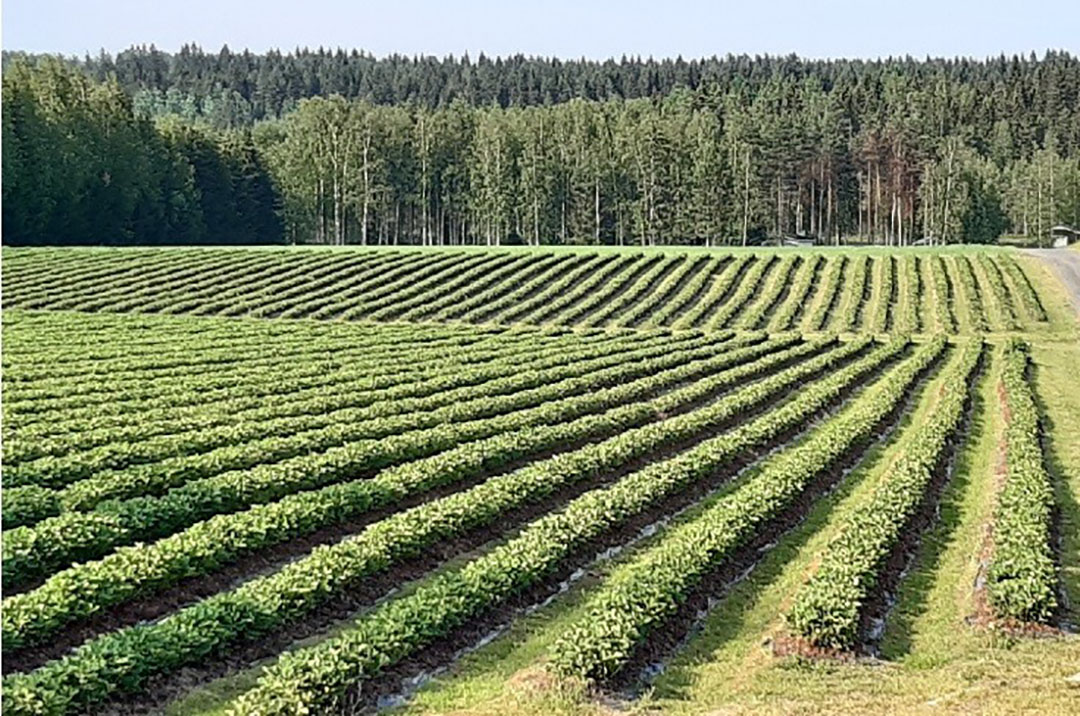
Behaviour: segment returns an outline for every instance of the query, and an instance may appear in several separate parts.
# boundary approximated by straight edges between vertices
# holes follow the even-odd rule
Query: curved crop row
[[[532,277],[519,284],[512,284],[509,291],[496,298],[486,291],[483,297],[474,297],[474,304],[461,311],[457,319],[464,322],[473,324],[482,323],[501,312],[511,310],[529,300],[530,297],[544,290],[575,270],[590,264],[594,256],[585,254],[562,257],[552,257],[553,260],[542,264]]]
[[[626,285],[655,262],[659,260],[659,256],[645,256],[637,254],[621,258],[617,261],[608,264],[562,296],[520,320],[534,324],[549,323],[575,324],[582,317],[594,310],[614,292]]]
[[[643,327],[648,328],[657,328],[671,324],[676,320],[676,316],[692,309],[694,303],[704,295],[710,283],[722,268],[726,259],[722,257],[712,257],[706,259],[702,266],[669,301],[645,320]]]
[[[531,297],[487,317],[490,320],[497,320],[503,323],[513,323],[525,320],[535,312],[556,304],[577,291],[582,284],[592,283],[598,277],[606,276],[613,268],[621,264],[623,259],[618,258],[614,255],[588,255],[583,263],[573,268],[560,278],[549,283]]]
[[[708,260],[705,256],[694,257],[688,256],[685,260],[663,278],[651,292],[611,322],[611,326],[633,327],[657,314],[659,308],[671,295],[678,285]]]
[[[813,307],[810,311],[805,321],[805,328],[810,331],[820,331],[824,329],[829,320],[829,316],[840,291],[841,281],[848,258],[843,256],[829,258],[822,272],[822,278],[813,299]]]
[[[388,284],[397,281],[411,272],[437,271],[446,257],[438,255],[434,256],[419,253],[411,253],[371,275],[365,273],[346,278],[340,283],[334,282],[328,288],[304,295],[303,299],[291,302],[287,305],[268,303],[266,297],[255,297],[246,304],[224,310],[222,315],[237,315],[248,310],[257,315],[277,311],[282,318],[328,317],[340,312],[359,301],[361,296],[380,290]]]
[[[238,374],[227,370],[222,380],[155,380],[157,406],[141,397],[128,410],[96,416],[77,416],[64,419],[65,411],[55,411],[44,420],[7,427],[3,435],[17,439],[3,446],[10,465],[48,455],[60,455],[74,449],[86,449],[107,442],[148,438],[167,431],[172,433],[241,422],[253,417],[292,414],[309,398],[329,399],[348,391],[354,393],[451,376],[463,366],[480,366],[508,358],[533,353],[532,360],[556,360],[549,355],[573,343],[579,348],[607,346],[612,350],[646,346],[651,340],[634,340],[634,336],[582,336],[572,339],[523,334],[519,336],[495,335],[421,342],[387,342],[386,351],[360,347],[357,352],[335,350],[330,361],[327,354],[315,355],[316,360],[299,364],[287,360],[282,364],[259,365]],[[408,349],[415,358],[401,366],[400,353]],[[176,399],[173,405],[161,400],[164,395]],[[192,403],[190,397],[206,397],[210,399]],[[360,397],[355,394],[348,397],[353,405]]]
[[[857,327],[861,314],[872,261],[871,257],[864,255],[857,255],[849,260],[838,312],[831,321],[834,330],[842,332],[852,331]]]
[[[890,309],[893,302],[893,257],[885,256],[875,260],[874,265],[871,300],[865,321],[867,329],[873,333],[883,333],[888,330]]]
[[[987,254],[979,254],[977,262],[981,293],[985,297],[990,296],[990,314],[992,326],[995,330],[1011,331],[1016,330],[1018,326],[1008,292],[996,265]]]
[[[704,323],[707,316],[734,288],[737,280],[741,277],[748,266],[756,259],[751,255],[743,255],[735,257],[725,265],[719,275],[715,277],[705,295],[692,307],[671,324],[672,329],[689,329]]]
[[[270,442],[275,438],[305,433],[303,450],[323,443],[317,430],[328,430],[324,437],[333,440],[331,434],[336,430],[354,440],[366,433],[354,421],[380,416],[380,411],[391,410],[386,403],[393,396],[373,391],[362,393],[359,384],[343,397],[343,407],[324,406],[331,414],[311,413],[283,416],[270,423],[257,418],[245,426],[228,425],[221,429],[168,435],[133,445],[106,446],[58,458],[46,457],[13,466],[3,475],[8,486],[30,485],[61,486],[93,476],[103,471],[174,458],[192,457],[219,447],[226,447],[265,439],[263,461],[270,460],[275,449],[289,451],[287,447]],[[427,401],[416,405],[417,412],[432,407],[440,391],[457,387],[464,391],[456,396],[465,399],[495,396],[587,374],[593,370],[626,367],[621,364],[663,353],[676,346],[661,338],[622,352],[619,344],[567,348],[565,355],[558,351],[553,357],[539,352],[527,360],[516,354],[447,374],[434,390],[422,397]],[[710,337],[695,337],[679,348],[709,346],[715,340]],[[219,467],[234,463],[220,453],[211,460]],[[205,474],[194,470],[189,462],[182,470],[189,476]],[[340,412],[344,410],[363,410],[367,412]],[[148,468],[157,471],[165,468]]]
[[[760,528],[789,508],[814,480],[873,437],[876,426],[900,405],[920,374],[934,363],[944,348],[944,340],[939,339],[921,348],[914,356],[873,385],[842,412],[807,435],[800,443],[768,460],[754,476],[690,520],[670,530],[599,589],[583,609],[582,617],[569,626],[552,648],[552,664],[559,673],[590,679],[605,679],[616,675],[648,633],[673,615],[710,571],[748,542]]]
[[[708,316],[704,324],[707,329],[714,330],[726,327],[734,321],[747,303],[756,294],[761,283],[766,274],[779,259],[774,256],[757,258],[742,275],[741,280],[727,299],[717,310]]]
[[[800,312],[804,310],[810,291],[825,259],[821,255],[815,254],[805,259],[792,280],[790,290],[786,298],[769,321],[768,331],[783,331],[792,329],[796,319]]]
[[[1011,284],[1011,295],[1019,298],[1018,302],[1023,308],[1024,312],[1029,319],[1036,322],[1045,322],[1048,318],[1028,278],[1012,256],[1000,255],[996,257],[996,262],[1003,276],[1007,278]]]
[[[648,295],[655,283],[668,273],[676,269],[678,265],[687,261],[685,256],[664,256],[650,266],[631,280],[607,285],[602,295],[603,301],[598,304],[593,312],[584,314],[574,323],[584,326],[598,326],[612,323],[624,311],[637,301]]]
[[[957,303],[964,308],[964,322],[974,333],[984,333],[987,328],[983,307],[976,280],[967,256],[961,256],[950,257],[950,265],[955,269],[954,274],[956,278],[953,283],[957,296]]]
[[[800,261],[799,257],[792,255],[779,260],[769,274],[760,295],[746,306],[736,320],[735,325],[743,329],[753,329],[759,327],[780,298],[789,285],[791,274]]]
[[[917,333],[920,328],[919,316],[921,303],[920,299],[921,287],[917,258],[909,254],[897,256],[897,302],[894,312],[893,327],[894,331],[903,334]]]
[[[926,421],[919,425],[872,494],[847,517],[838,535],[829,543],[818,561],[818,567],[812,578],[799,589],[787,617],[788,623],[797,634],[817,646],[848,649],[857,643],[864,606],[871,600],[886,562],[910,527],[910,522],[929,497],[928,491],[963,421],[971,390],[970,386],[983,350],[981,341],[966,345],[945,370],[939,393]]]
[[[389,305],[378,311],[369,312],[365,317],[372,320],[387,320],[391,318],[396,320],[413,321],[440,319],[445,313],[453,314],[460,307],[468,307],[479,305],[472,302],[476,295],[480,295],[490,290],[507,289],[513,287],[513,282],[520,273],[544,258],[539,255],[511,256],[509,260],[495,261],[465,273],[410,301],[399,302],[395,296]]]
[[[313,271],[277,285],[269,285],[259,290],[245,290],[239,297],[223,300],[215,296],[213,301],[204,302],[195,312],[199,315],[248,315],[258,317],[277,316],[298,305],[329,294],[338,295],[351,286],[366,285],[393,270],[398,270],[402,266],[416,266],[420,263],[414,255],[402,254],[381,258],[377,255],[362,255],[352,262],[338,262],[345,265],[335,268],[332,263],[327,271]]]
[[[373,437],[420,424],[407,417],[411,413],[437,411],[418,418],[428,424],[468,410],[468,400],[485,400],[586,374],[592,369],[618,366],[620,360],[691,348],[708,343],[656,340],[635,346],[606,345],[537,353],[526,358],[515,352],[506,360],[494,360],[469,369],[463,361],[455,370],[423,375],[420,379],[384,390],[366,391],[356,384],[302,401],[279,403],[232,415],[242,421],[221,426],[169,433],[132,444],[121,440],[55,458],[43,458],[11,467],[15,478],[50,475],[53,479],[80,478],[59,489],[33,484],[7,488],[3,507],[5,529],[31,524],[53,514],[72,509],[87,510],[102,500],[158,492],[180,481],[210,474],[198,471],[201,463],[216,473],[231,465],[268,463],[276,455],[308,452],[345,433],[356,439]],[[476,405],[482,409],[499,410],[499,400]],[[299,434],[295,445],[283,439]],[[339,422],[349,427],[334,429]]]
[[[928,267],[932,284],[934,315],[938,330],[948,333],[955,331],[955,323],[952,311],[952,293],[942,256],[931,256],[925,258],[925,263]]]

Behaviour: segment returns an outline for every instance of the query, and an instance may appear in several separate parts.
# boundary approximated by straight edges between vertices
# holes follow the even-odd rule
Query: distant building
[[[786,237],[782,239],[781,245],[787,247],[813,247],[815,244],[815,240],[810,237],[797,236],[795,237]]]
[[[1051,230],[1052,247],[1057,248],[1064,248],[1077,241],[1080,240],[1080,231],[1072,227],[1065,225],[1056,225]]]

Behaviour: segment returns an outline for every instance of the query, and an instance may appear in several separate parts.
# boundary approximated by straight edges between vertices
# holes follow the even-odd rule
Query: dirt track
[[[1078,314],[1080,314],[1080,252],[1067,249],[1028,249],[1024,252],[1036,256],[1051,265],[1066,289]]]

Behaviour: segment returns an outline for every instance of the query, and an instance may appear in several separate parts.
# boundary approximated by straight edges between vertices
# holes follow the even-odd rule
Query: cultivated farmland
[[[1006,250],[613,250],[18,249],[4,251],[3,698],[8,713],[330,713],[395,708],[417,713],[610,713],[610,708],[695,712],[729,708],[762,711],[916,711],[935,700],[948,710],[1066,710],[1079,696],[1080,647],[1071,626],[1080,592],[1080,383],[1077,317],[1051,269],[1032,256]]]

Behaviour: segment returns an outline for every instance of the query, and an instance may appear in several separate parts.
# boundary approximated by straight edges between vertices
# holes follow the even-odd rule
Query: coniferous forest
[[[1007,234],[1044,238],[1056,223],[1080,225],[1080,59],[1065,53],[973,60],[910,59],[809,61],[793,57],[726,57],[695,61],[628,58],[603,62],[526,58],[375,58],[355,51],[205,52],[190,46],[172,55],[149,47],[79,60],[5,54],[3,84],[3,219],[6,244],[240,244],[273,243],[454,244],[740,244],[799,234],[826,243],[992,242]]]

